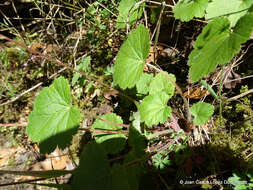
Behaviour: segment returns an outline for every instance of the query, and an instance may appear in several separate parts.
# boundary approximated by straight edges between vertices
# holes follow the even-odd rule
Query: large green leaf
[[[114,164],[111,170],[112,180],[112,190],[134,190],[131,187],[131,181],[129,181],[128,176],[127,170],[122,165],[118,164]]]
[[[37,97],[34,104],[34,108],[31,114],[29,115],[28,124],[26,131],[31,140],[39,143],[40,148],[42,153],[46,152],[48,153],[53,151],[57,146],[61,148],[65,148],[71,141],[72,137],[77,131],[79,124],[81,115],[79,109],[71,105],[71,99],[70,88],[66,79],[60,77],[54,81],[52,85],[43,89]]]
[[[143,72],[145,61],[148,55],[150,46],[149,41],[149,34],[148,29],[146,29],[143,25],[139,25],[136,30],[132,30],[129,35],[127,39],[123,44],[117,56],[115,64],[113,76],[115,86],[116,85],[118,84],[122,89],[130,88],[134,87],[134,86],[140,78]]]
[[[241,17],[245,15],[250,7],[253,3],[253,1],[251,0],[229,0],[229,2],[228,4],[228,0],[213,0],[213,1],[209,3],[207,8],[206,10],[207,14],[205,16],[206,19],[210,19],[221,16],[226,16],[231,23],[232,26],[234,26],[239,19]]]
[[[191,53],[189,57],[188,65],[190,65],[190,69],[189,74],[190,74],[190,78],[193,82],[197,81],[214,70],[218,64],[222,65],[228,63],[232,59],[235,54],[239,52],[241,44],[247,41],[250,37],[253,27],[253,13],[249,13],[242,17],[237,23],[232,33],[230,27],[230,21],[226,18],[216,18],[204,28],[202,32],[198,37],[194,45],[194,49]]]
[[[72,189],[77,190],[81,189],[90,190],[102,189],[105,190],[116,190],[120,189],[127,190],[131,190],[138,189],[136,185],[138,182],[137,177],[140,170],[135,170],[138,163],[131,167],[124,167],[124,165],[114,164],[111,168],[106,156],[106,153],[101,145],[93,142],[89,142],[85,147],[81,155],[80,164],[74,172],[73,179],[71,185]],[[133,158],[131,156],[131,160],[127,159],[132,162]],[[128,155],[126,159],[129,157]],[[131,171],[131,173],[128,172]]]
[[[96,142],[102,145],[102,146],[106,151],[107,153],[111,154],[115,154],[121,151],[124,147],[126,143],[126,136],[123,134],[112,134],[100,133],[98,134],[94,133]],[[93,125],[92,126],[93,129],[108,130],[110,130],[117,131],[122,129],[122,126],[120,126],[108,123],[109,122],[102,121],[97,119]],[[101,118],[107,121],[119,124],[123,124],[121,117],[113,113],[109,114],[108,114],[101,116]]]
[[[214,111],[214,106],[211,105],[203,102],[199,102],[199,103],[193,105],[190,109],[191,114],[195,116],[194,121],[193,119],[194,124],[198,125],[202,125],[206,123],[210,118]]]
[[[171,109],[167,104],[169,97],[165,92],[161,92],[156,94],[150,95],[144,98],[140,106],[139,105],[139,110],[141,118],[142,122],[143,121],[149,126],[154,125],[152,124],[164,123],[168,118],[171,114]]]
[[[169,78],[173,81],[175,82],[176,80],[175,76],[173,74],[169,74],[165,72],[164,73],[160,73],[156,75],[152,82],[151,81],[149,93],[152,94],[158,94],[163,91],[168,95],[170,99],[174,94],[175,87],[173,83],[167,78]]]
[[[124,160],[125,170],[127,174],[127,179],[131,188],[131,190],[136,190],[140,189],[139,187],[139,183],[141,175],[144,170],[144,168],[142,166],[143,162],[139,161],[144,157],[141,158],[136,156],[135,152],[134,151],[130,151],[127,155]],[[128,165],[128,164],[136,161],[136,160],[138,161],[134,164]]]
[[[137,159],[143,157],[145,154],[145,149],[147,146],[147,140],[145,136],[140,133],[140,131],[133,126],[131,125],[129,129],[129,134],[128,143],[131,148],[131,150],[134,154],[136,158]]]
[[[116,25],[118,29],[124,28],[128,22],[131,25],[133,25],[136,21],[138,19],[141,17],[143,10],[142,12],[142,8],[139,7],[138,4],[135,4],[139,1],[135,0],[121,0],[121,1],[118,8],[119,12],[119,14],[117,18],[117,23]]]
[[[112,184],[111,174],[111,169],[108,161],[107,160],[106,153],[101,145],[97,144],[93,142],[88,142],[90,143],[86,144],[84,149],[81,155],[79,167],[76,169],[73,178],[72,184],[72,189],[77,190],[97,190],[95,189],[111,190]]]
[[[180,19],[182,21],[188,21],[192,19],[194,17],[202,17],[204,16],[205,10],[208,4],[208,0],[180,0],[174,7],[173,9],[174,15],[176,19]]]

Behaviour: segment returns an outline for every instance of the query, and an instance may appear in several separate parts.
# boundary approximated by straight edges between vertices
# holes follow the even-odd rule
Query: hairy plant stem
[[[68,174],[72,174],[74,170],[56,170],[40,171],[20,171],[4,170],[0,170],[0,174],[10,174],[14,175],[29,176],[42,177],[49,178],[56,177]]]
[[[219,105],[219,113],[220,121],[220,125],[222,125],[223,118],[222,115],[222,103],[221,94],[223,83],[223,78],[224,68],[224,64],[222,67],[221,77],[220,78],[219,93],[219,100],[220,98]]]
[[[154,44],[154,49],[153,47],[154,53],[153,52],[154,56],[154,64],[158,66],[156,62],[156,52],[157,52],[156,48],[160,32],[160,28],[161,24],[162,16],[165,6],[165,1],[163,1],[162,6],[159,17],[156,28],[156,32]]]
[[[26,180],[17,182],[13,182],[9,183],[0,184],[1,187],[13,185],[23,184],[28,183],[34,182],[41,181],[49,179],[52,179],[50,178],[38,178],[36,179]]]

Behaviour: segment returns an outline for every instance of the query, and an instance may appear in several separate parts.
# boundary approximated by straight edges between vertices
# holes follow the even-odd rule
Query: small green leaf
[[[77,190],[92,190],[97,189],[110,190],[112,185],[111,174],[110,166],[106,156],[106,152],[104,150],[100,145],[93,142],[88,142],[90,143],[86,144],[84,149],[81,155],[80,161],[80,165],[78,167],[75,171],[73,177],[72,185],[72,189]]]
[[[153,75],[151,74],[143,73],[140,79],[136,84],[136,88],[138,93],[141,94],[147,94],[149,91],[149,86],[153,78]]]
[[[117,22],[116,27],[119,29],[125,28],[126,24],[129,23],[130,25],[130,26],[134,24],[138,18],[139,19],[142,15],[142,8],[135,4],[139,1],[135,0],[121,0],[118,8],[119,12],[119,14],[117,18]]]
[[[191,53],[189,57],[188,65],[190,65],[190,69],[189,73],[190,75],[190,79],[194,82],[198,81],[201,77],[205,76],[214,70],[218,64],[224,65],[230,61],[236,53],[238,53],[240,49],[240,45],[248,40],[252,31],[253,27],[253,12],[242,17],[237,23],[232,33],[230,27],[230,21],[226,18],[219,18],[215,19],[206,26],[196,40],[194,45],[194,49]]]
[[[144,98],[143,101],[139,107],[139,111],[141,116],[141,120],[143,121],[149,126],[160,123],[164,123],[168,118],[171,114],[171,108],[168,106],[167,105],[168,100],[170,97],[165,92],[161,92],[157,94],[150,95]]]
[[[75,68],[77,70],[83,72],[88,72],[89,70],[89,69],[91,58],[90,56],[86,57],[85,57],[80,60],[81,64],[77,65]],[[72,79],[72,85],[73,87],[81,76],[79,73],[75,73]]]
[[[71,105],[71,99],[70,88],[66,79],[60,77],[54,81],[52,85],[43,89],[37,97],[34,104],[34,108],[28,119],[28,125],[26,131],[31,140],[35,142],[38,142],[42,153],[47,153],[52,152],[57,146],[63,149],[70,143],[72,137],[77,131],[81,117],[79,109]]]
[[[231,24],[231,26],[235,26],[236,22],[243,16],[248,12],[248,10],[253,3],[253,1],[251,0],[230,0],[228,4],[228,1],[226,0],[213,0],[213,1],[209,3],[207,8],[206,10],[207,14],[205,16],[206,19],[211,19],[216,17],[225,16],[227,17]]]
[[[194,123],[194,124],[198,125],[202,125],[206,123],[210,118],[212,115],[214,111],[214,106],[211,105],[203,102],[199,102],[199,103],[193,105],[190,109],[191,114],[195,117],[193,121]]]
[[[121,151],[124,147],[126,143],[126,136],[123,134],[110,134],[102,133],[96,134],[95,132],[95,139],[97,143],[101,144],[108,154],[115,154]],[[122,129],[122,126],[114,125],[97,119],[93,125],[92,126],[93,129],[108,130],[110,130],[117,131]],[[101,116],[101,118],[107,121],[119,124],[123,124],[121,117],[113,113],[109,114],[108,114]]]
[[[134,87],[134,86],[140,78],[143,72],[145,61],[148,55],[150,46],[149,41],[149,34],[148,29],[145,28],[144,25],[139,25],[136,30],[132,30],[129,35],[127,39],[123,44],[117,56],[115,64],[113,77],[114,83],[116,86],[117,84],[123,89],[130,88]]]
[[[150,89],[149,92],[152,96],[152,94],[156,94],[161,92],[164,91],[169,97],[170,99],[174,94],[175,87],[174,84],[172,84],[168,78],[175,82],[176,80],[175,76],[173,74],[169,74],[166,72],[163,73],[160,73],[156,75],[154,79],[152,81],[150,85]]]
[[[173,11],[176,19],[180,19],[182,21],[188,21],[192,19],[194,17],[198,17],[200,18],[204,16],[205,12],[205,10],[208,4],[208,0],[180,0],[174,7]]]

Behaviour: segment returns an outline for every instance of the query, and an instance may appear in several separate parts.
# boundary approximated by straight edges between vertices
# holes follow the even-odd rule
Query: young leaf
[[[206,123],[210,118],[214,111],[214,106],[211,105],[203,102],[199,102],[199,103],[193,105],[190,109],[191,114],[195,116],[194,121],[193,119],[194,124],[198,125],[202,125]]]
[[[228,1],[226,0],[213,0],[213,1],[209,3],[207,8],[206,10],[207,14],[205,16],[206,19],[211,19],[216,17],[225,16],[226,16],[231,23],[231,26],[235,26],[236,22],[243,16],[246,14],[248,10],[247,10],[253,3],[253,1],[251,0],[230,0],[228,4]]]
[[[140,25],[136,29],[131,31],[127,39],[123,44],[117,56],[115,64],[113,77],[114,83],[116,86],[118,84],[122,89],[131,88],[133,87],[140,78],[143,72],[145,61],[148,55],[150,46],[149,41],[149,34],[148,29],[145,28],[144,25]]]
[[[149,91],[149,86],[153,78],[153,75],[151,74],[143,73],[140,79],[136,84],[136,88],[138,93],[141,94],[147,94]]]
[[[253,13],[249,13],[242,17],[237,23],[232,33],[231,31],[229,19],[225,18],[219,18],[215,19],[204,28],[202,33],[198,37],[194,45],[194,49],[191,53],[189,57],[188,65],[190,65],[190,69],[189,73],[190,75],[190,79],[194,82],[198,81],[202,77],[208,74],[214,70],[218,64],[225,64],[230,61],[233,57],[240,49],[240,45],[248,40],[252,31],[253,27]]]
[[[85,70],[85,72],[89,71],[89,67],[91,59],[91,57],[89,56],[84,58],[83,58],[79,61],[81,61],[81,64],[76,66],[75,69],[79,71],[84,72]],[[79,73],[75,73],[72,79],[72,85],[73,87],[81,76]]]
[[[97,143],[101,144],[108,154],[115,154],[119,152],[124,148],[126,141],[126,136],[123,134],[108,134],[102,133],[96,134],[95,132],[95,139]],[[108,130],[113,130],[117,131],[122,129],[122,126],[111,124],[108,123],[97,119],[93,125],[92,126],[93,129]],[[101,116],[101,118],[107,121],[113,122],[115,123],[122,124],[123,122],[120,116],[115,115],[117,114],[112,113],[110,114],[108,114]]]
[[[152,82],[151,81],[149,93],[152,95],[153,94],[158,94],[163,91],[171,98],[174,94],[175,87],[174,84],[172,84],[168,78],[175,82],[176,80],[175,76],[173,74],[169,74],[164,72],[165,73],[160,73],[156,75]]]
[[[134,22],[142,16],[142,8],[141,8],[135,4],[139,1],[135,0],[121,0],[121,1],[118,8],[119,12],[119,14],[117,18],[117,22],[116,27],[119,29],[125,28],[126,24],[129,23],[130,25],[130,26],[134,24]]]
[[[173,13],[174,11],[174,16],[176,19],[180,19],[182,21],[188,21],[192,19],[194,17],[200,17],[200,18],[204,16],[205,10],[208,4],[208,0],[181,0],[174,6]]]
[[[72,183],[72,189],[79,190],[92,190],[97,189],[110,190],[112,185],[110,166],[108,161],[107,160],[106,153],[102,147],[100,145],[93,142],[88,142],[90,143],[86,144],[84,149],[81,155],[80,162],[80,164],[76,170],[75,170]]]
[[[143,101],[139,107],[140,117],[141,115],[141,120],[145,122],[147,124],[146,125],[150,126],[154,124],[163,123],[166,121],[171,114],[171,108],[168,106],[167,105],[168,100],[170,97],[165,92],[161,92],[156,94],[150,95],[144,98]]]
[[[43,89],[37,97],[34,104],[34,108],[28,119],[28,125],[26,131],[31,140],[40,144],[41,152],[46,153],[52,152],[57,146],[64,149],[71,140],[73,135],[77,132],[77,130],[81,116],[78,108],[72,106],[70,101],[71,101],[70,87],[69,86],[67,80],[61,77],[54,81],[52,85]]]

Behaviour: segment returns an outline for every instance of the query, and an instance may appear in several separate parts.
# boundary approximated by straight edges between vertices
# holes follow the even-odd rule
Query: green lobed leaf
[[[168,74],[167,72],[163,72],[156,75],[154,79],[152,81],[150,85],[150,89],[149,92],[152,96],[152,94],[157,94],[163,91],[171,98],[174,94],[175,87],[174,84],[172,84],[168,78],[175,82],[176,80],[175,76],[172,74]]]
[[[139,187],[139,183],[142,172],[144,170],[142,166],[140,161],[136,163],[129,166],[126,166],[125,169],[127,173],[127,179],[129,182],[131,189],[132,190],[136,190],[140,189]],[[137,158],[134,151],[130,151],[127,155],[124,160],[124,165],[126,165],[137,160],[138,160],[138,156]]]
[[[129,134],[128,143],[131,148],[130,152],[127,155],[124,160],[124,164],[123,165],[127,174],[125,179],[127,179],[131,188],[129,189],[134,190],[138,190],[139,188],[139,183],[140,177],[143,171],[144,170],[142,165],[145,160],[146,153],[145,150],[147,146],[147,141],[144,135],[142,135],[138,129],[131,125],[129,129]],[[134,164],[129,165],[129,164],[134,162],[138,161]]]
[[[108,154],[115,154],[123,150],[126,143],[126,136],[123,134],[112,134],[100,133],[98,134],[94,133],[95,138],[96,142],[102,145],[102,146]],[[118,131],[122,129],[122,126],[114,125],[97,119],[93,125],[92,126],[93,129],[108,130]],[[120,124],[123,124],[121,117],[113,113],[109,114],[107,114],[100,117],[103,119],[112,122]]]
[[[135,170],[138,163],[132,166],[134,167],[125,167],[124,165],[114,164],[111,168],[106,156],[106,153],[101,145],[94,142],[89,142],[85,147],[81,155],[80,164],[76,170],[74,171],[73,178],[71,185],[72,189],[79,190],[83,189],[88,190],[98,189],[109,190],[119,190],[117,189],[129,190],[138,189],[136,185],[138,182],[137,177],[140,170]],[[126,159],[130,157],[127,155]],[[132,159],[130,160],[127,161],[132,161]]]
[[[84,71],[87,72],[89,71],[89,69],[91,58],[90,56],[86,57],[85,57],[80,60],[81,62],[81,64],[80,64],[75,67],[75,69],[79,71],[84,72]],[[73,87],[81,76],[79,73],[75,73],[72,79],[72,85]]]
[[[243,16],[248,12],[248,10],[253,3],[253,1],[251,0],[229,0],[229,4],[227,0],[213,0],[213,1],[209,3],[207,8],[206,11],[207,12],[205,16],[206,19],[211,19],[216,17],[225,16],[227,17],[231,24],[231,26],[235,26],[236,22]]]
[[[134,24],[138,18],[139,19],[142,15],[142,8],[141,8],[135,4],[139,1],[135,0],[121,0],[118,8],[119,12],[119,14],[117,18],[117,22],[116,27],[119,29],[125,28],[127,23],[131,24],[130,25],[130,26]]]
[[[152,74],[144,73],[143,73],[140,79],[136,84],[137,93],[142,94],[147,94],[149,91],[149,86],[153,78],[153,75]]]
[[[70,143],[72,137],[77,131],[81,117],[80,112],[78,108],[71,105],[71,99],[70,88],[66,79],[59,77],[58,79],[54,80],[53,84],[48,87],[44,88],[36,98],[34,105],[34,108],[28,119],[28,125],[26,131],[31,140],[39,143],[40,149],[42,153],[48,153],[53,151],[57,146],[63,149]]]
[[[127,170],[122,165],[118,164],[114,164],[112,167],[111,171],[112,179],[112,190],[132,190],[131,185],[131,181],[129,181],[128,176]]]
[[[141,118],[141,120],[145,122],[145,124],[149,126],[160,123],[164,123],[168,118],[171,114],[171,108],[168,106],[167,105],[168,100],[170,97],[165,92],[161,92],[156,94],[150,95],[144,98],[140,106],[139,105],[139,110]]]
[[[188,21],[195,17],[200,17],[200,18],[204,16],[205,12],[205,10],[208,4],[208,0],[181,0],[177,2],[173,9],[175,19],[179,19],[182,21]]]
[[[205,102],[200,102],[198,103],[193,105],[190,109],[191,114],[194,116],[194,121],[193,119],[194,124],[198,125],[202,125],[206,123],[210,118],[212,115],[214,111],[214,106],[210,105],[212,104],[203,103]]]
[[[113,76],[114,84],[116,85],[118,84],[122,89],[131,88],[135,85],[142,75],[145,63],[145,61],[148,55],[150,46],[149,41],[149,34],[148,29],[145,28],[144,25],[139,25],[136,29],[131,31],[127,39],[123,44],[117,56],[115,64]]]
[[[78,167],[75,171],[73,176],[73,180],[71,185],[72,189],[79,190],[84,190],[82,189],[89,190],[100,189],[107,190],[111,190],[112,184],[111,174],[111,169],[108,161],[106,155],[106,153],[101,145],[97,144],[94,142],[88,142],[90,143],[86,144],[84,149],[81,155],[80,162],[80,163]]]
[[[139,158],[143,157],[145,154],[145,149],[147,146],[147,140],[145,136],[140,133],[140,131],[133,126],[131,125],[129,129],[129,134],[128,143],[131,148],[131,149],[134,154],[137,160],[137,158]]]
[[[194,45],[194,49],[189,56],[188,65],[190,65],[190,69],[189,73],[190,75],[190,79],[195,82],[201,79],[201,77],[205,76],[211,72],[216,68],[218,64],[222,65],[228,63],[232,59],[235,54],[239,52],[241,44],[247,41],[250,37],[253,27],[253,13],[248,13],[240,19],[235,26],[233,32],[231,31],[230,26],[230,21],[226,18],[216,18],[205,27],[202,32],[198,37]]]

